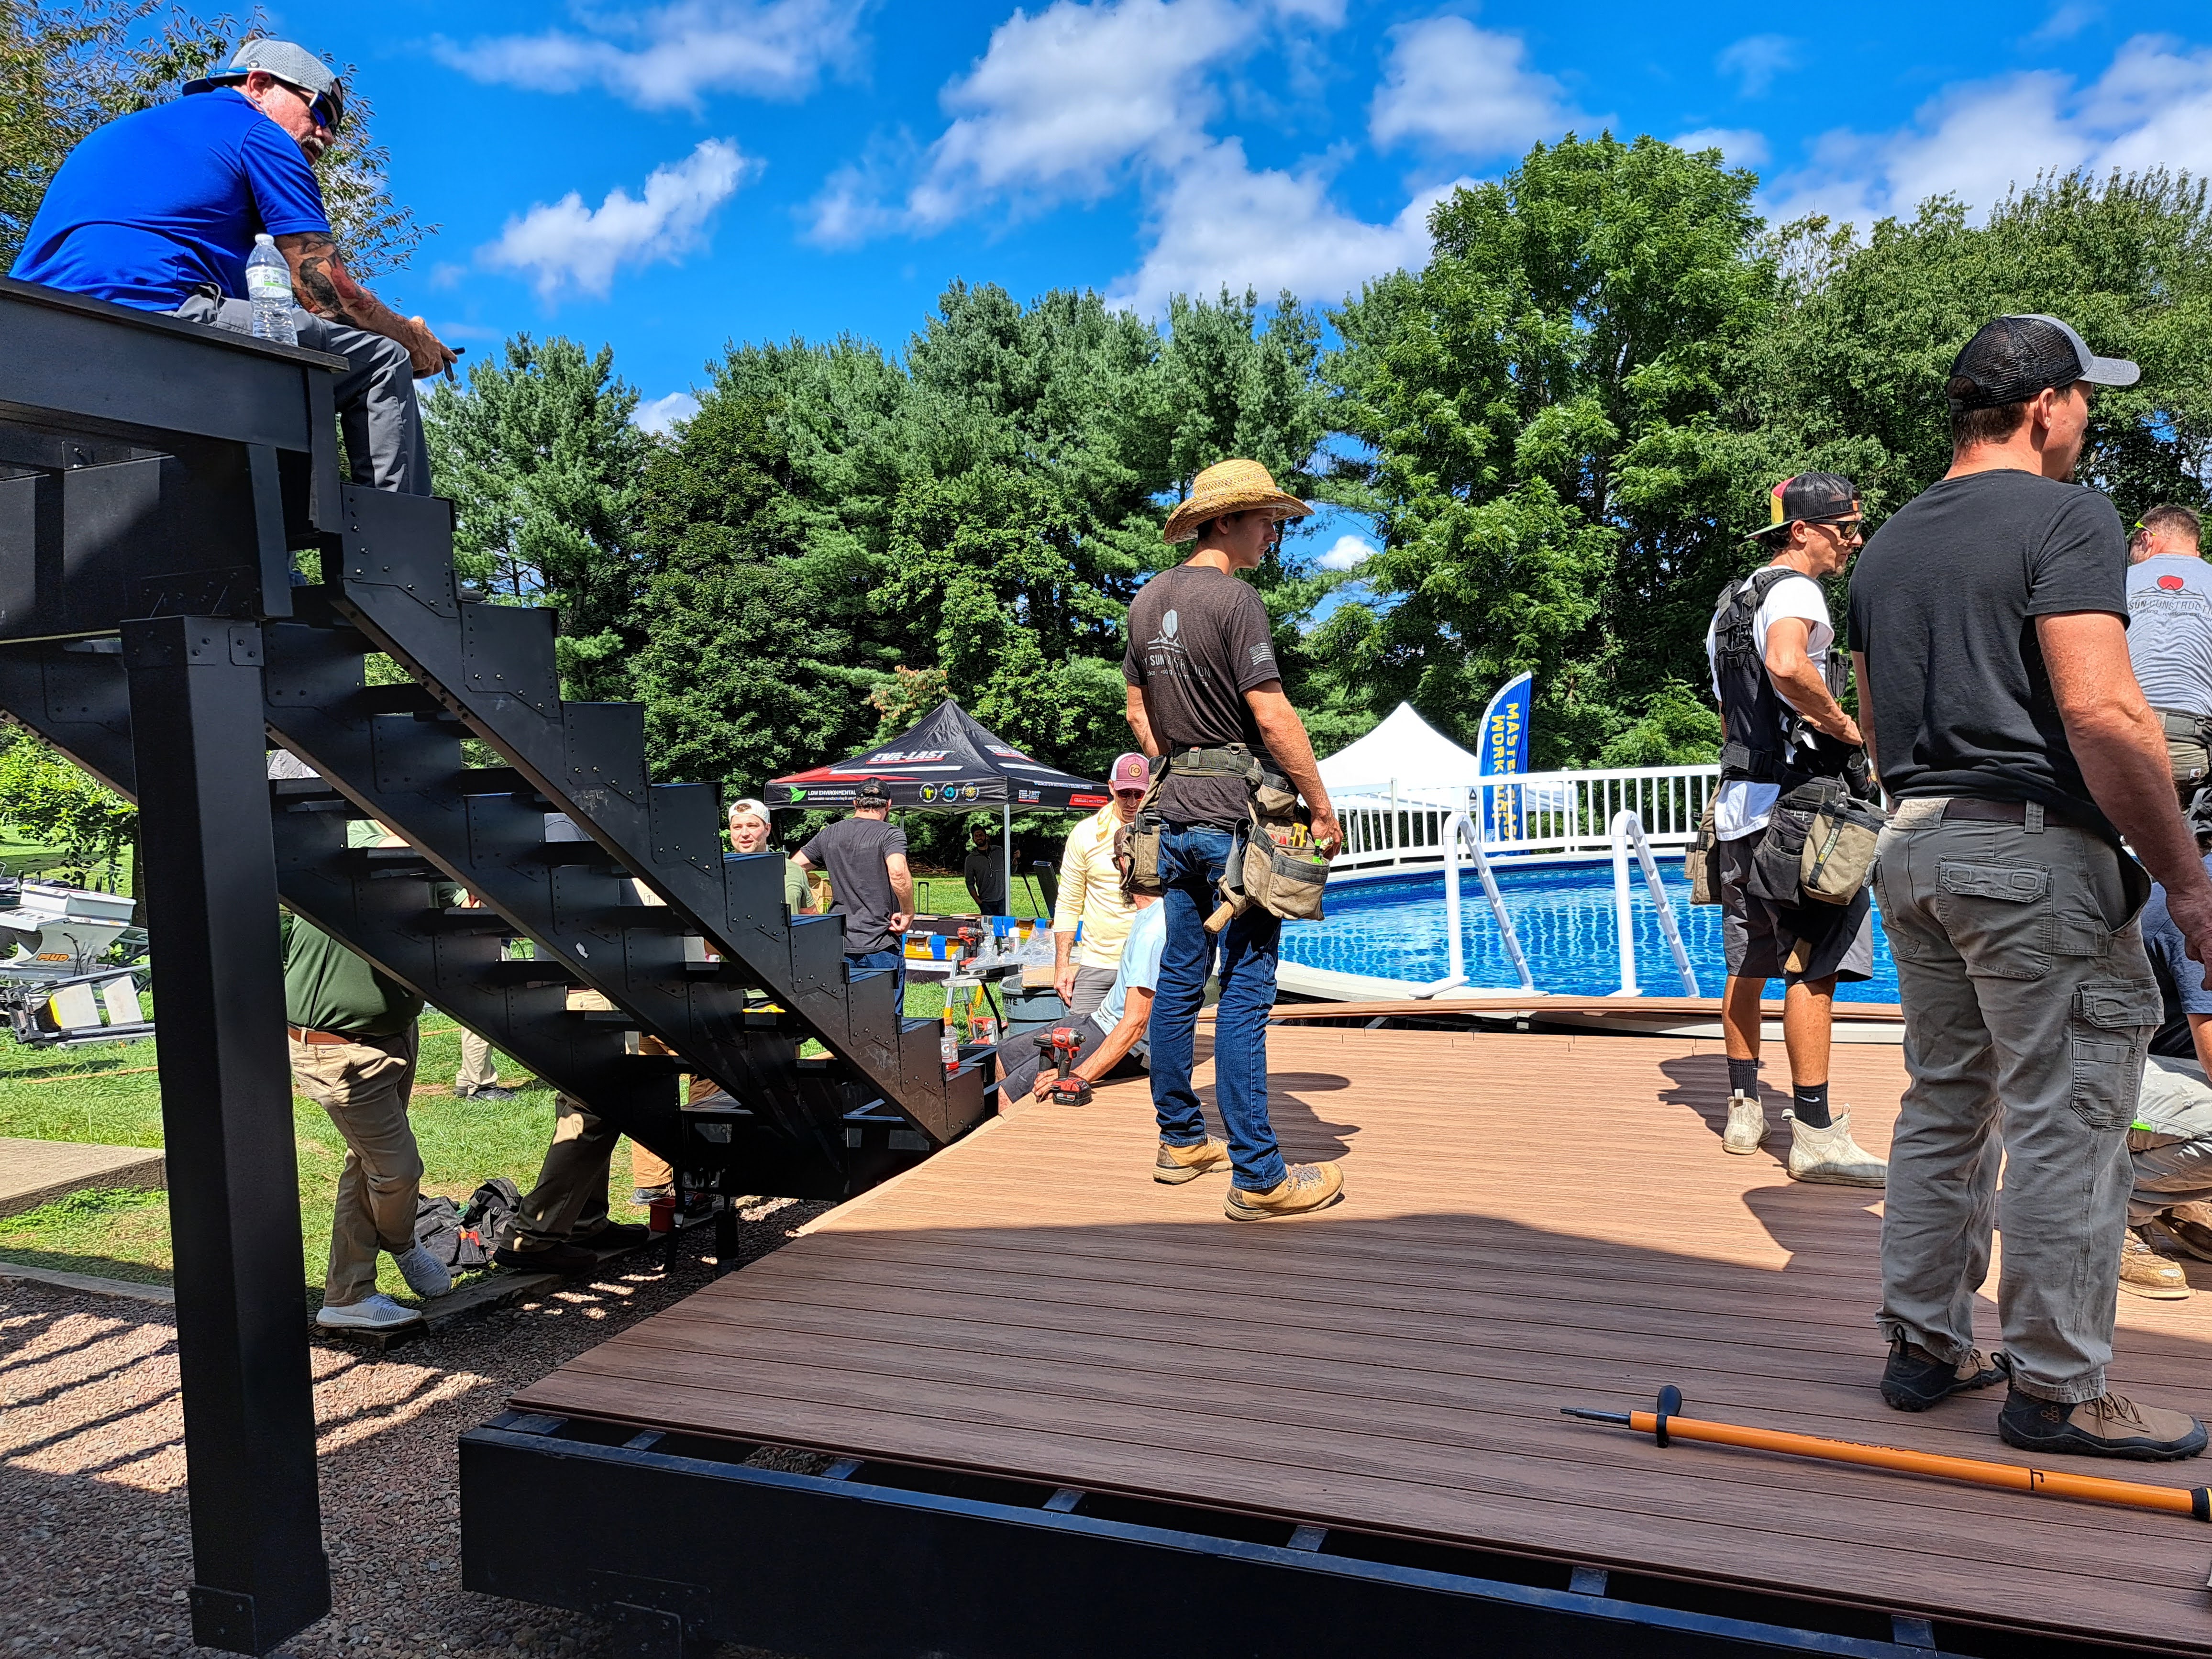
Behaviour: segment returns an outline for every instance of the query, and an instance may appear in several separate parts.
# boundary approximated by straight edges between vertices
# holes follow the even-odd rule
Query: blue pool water
[[[1448,970],[1443,876],[1439,871],[1330,885],[1326,921],[1285,924],[1281,945],[1285,959],[1319,969],[1421,982],[1441,979]],[[1606,995],[1620,988],[1610,862],[1500,869],[1498,879],[1537,989],[1555,994]],[[1661,866],[1677,921],[1704,995],[1718,996],[1725,974],[1719,907],[1692,907],[1677,856]],[[1462,870],[1462,896],[1468,978],[1473,986],[1510,990],[1518,987],[1477,876]],[[1681,984],[1643,878],[1631,866],[1638,977],[1646,995],[1680,995]],[[1894,1003],[1899,999],[1895,969],[1876,916],[1873,978],[1838,987],[1838,1000]]]

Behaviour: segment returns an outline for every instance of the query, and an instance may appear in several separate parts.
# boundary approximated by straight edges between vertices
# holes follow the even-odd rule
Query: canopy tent
[[[1405,702],[1370,733],[1317,763],[1322,780],[1334,798],[1387,793],[1395,782],[1401,798],[1413,799],[1426,791],[1462,792],[1483,781],[1479,758],[1434,729]]]
[[[861,782],[879,781],[896,808],[960,813],[994,804],[1001,805],[1006,900],[1012,901],[1011,820],[1014,805],[1048,811],[1090,811],[1109,800],[1108,787],[1040,762],[1000,739],[948,697],[901,736],[845,760],[772,780],[763,797],[770,806],[850,807]]]

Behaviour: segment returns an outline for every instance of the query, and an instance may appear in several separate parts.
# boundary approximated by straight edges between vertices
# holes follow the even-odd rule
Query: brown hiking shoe
[[[2003,1375],[1978,1348],[1971,1348],[1955,1364],[1942,1361],[1920,1345],[1901,1339],[1895,1340],[1880,1385],[1885,1401],[1895,1409],[1916,1412],[1926,1411],[1954,1394],[1985,1388],[2001,1380]]]
[[[1163,1141],[1159,1143],[1153,1174],[1156,1182],[1169,1184],[1182,1184],[1216,1169],[1225,1168],[1231,1160],[1226,1144],[1210,1137],[1199,1144],[1182,1147]]]
[[[2182,1265],[2152,1249],[2136,1230],[2124,1231],[2118,1288],[2145,1297],[2171,1300],[2185,1299],[2192,1293]]]
[[[2110,1392],[2098,1399],[2078,1403],[2048,1401],[2023,1393],[2014,1383],[1997,1420],[2000,1437],[2011,1446],[2036,1452],[2069,1452],[2142,1461],[2173,1461],[2199,1455],[2208,1443],[2205,1428],[2185,1413],[2142,1406]]]
[[[1264,1192],[1251,1192],[1231,1184],[1224,1206],[1224,1212],[1232,1219],[1250,1220],[1306,1214],[1328,1207],[1341,1200],[1343,1180],[1340,1166],[1333,1161],[1317,1164],[1289,1165],[1284,1182]]]
[[[2172,1207],[2158,1218],[2174,1245],[2186,1254],[2199,1260],[2212,1261],[2212,1204],[2194,1202]]]

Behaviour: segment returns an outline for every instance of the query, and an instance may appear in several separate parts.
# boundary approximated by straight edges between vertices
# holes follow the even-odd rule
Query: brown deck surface
[[[1650,1439],[1559,1417],[1563,1404],[1623,1410],[1677,1382],[1691,1413],[2020,1462],[1992,1432],[2002,1389],[1959,1399],[1922,1418],[1887,1411],[1875,1394],[1878,1194],[1789,1183],[1772,1157],[1728,1158],[1717,1144],[1726,1078],[1717,1042],[1285,1028],[1270,1033],[1276,1126],[1292,1156],[1344,1158],[1347,1201],[1306,1221],[1245,1224],[1222,1218],[1223,1176],[1165,1188],[1147,1178],[1153,1132],[1143,1083],[1107,1089],[1089,1109],[1025,1108],[821,1222],[810,1235],[604,1345],[516,1395],[523,1407],[958,1468],[1761,1587],[1948,1618],[2065,1630],[2170,1651],[2212,1653],[2212,1529],[2183,1520]],[[2189,1303],[2123,1298],[2116,1386],[2204,1414],[2212,1401],[2212,1270],[2191,1268],[2204,1289]],[[1868,1146],[1883,1149],[1903,1077],[1897,1049],[1839,1048],[1833,1079]],[[2185,1486],[2212,1477],[2207,1464],[2102,1466],[2069,1457],[2056,1464]]]

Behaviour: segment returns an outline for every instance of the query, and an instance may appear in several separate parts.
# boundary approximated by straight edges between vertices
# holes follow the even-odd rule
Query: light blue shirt
[[[1165,905],[1156,901],[1139,910],[1124,945],[1115,978],[1104,1000],[1090,1017],[1103,1032],[1110,1033],[1123,1019],[1129,988],[1156,991],[1165,942]],[[1148,1042],[1141,1037],[1129,1052],[1139,1057],[1148,1057]]]

